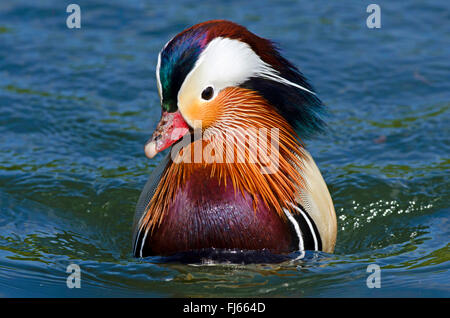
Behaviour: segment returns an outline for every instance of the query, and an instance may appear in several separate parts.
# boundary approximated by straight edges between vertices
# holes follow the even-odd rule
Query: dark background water
[[[207,1],[75,1],[81,6],[81,29],[67,29],[66,1],[6,1],[2,0],[0,9],[0,296],[295,296],[450,296],[449,203],[450,8],[449,1],[377,1],[382,11],[382,28],[374,31],[366,27],[366,7],[371,2],[359,1]],[[160,114],[154,71],[159,50],[174,35],[190,25],[213,18],[226,18],[242,24],[255,33],[278,42],[286,57],[293,61],[311,81],[330,111],[327,133],[306,142],[330,187],[338,218],[338,238],[335,254],[309,254],[305,260],[268,265],[190,265],[164,262],[157,258],[139,260],[131,257],[131,227],[135,204],[148,175],[160,159],[148,160],[143,156],[143,145],[155,126]],[[81,289],[66,288],[66,268],[71,262],[81,267]],[[381,268],[381,289],[369,289],[366,285],[368,264],[378,264]]]

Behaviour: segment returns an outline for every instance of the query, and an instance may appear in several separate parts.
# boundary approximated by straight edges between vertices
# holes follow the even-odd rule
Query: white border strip
[[[314,228],[311,223],[308,217],[306,216],[304,211],[293,203],[289,203],[291,206],[301,213],[301,214],[307,223],[309,227],[314,240],[314,250],[317,251],[318,251],[318,242]]]

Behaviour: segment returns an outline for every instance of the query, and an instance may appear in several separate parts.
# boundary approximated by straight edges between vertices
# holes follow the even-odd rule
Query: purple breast
[[[253,200],[250,194],[238,191],[235,193],[231,180],[227,180],[227,186],[218,182],[216,178],[209,178],[209,171],[198,171],[193,174],[183,187],[177,193],[164,216],[160,226],[155,230],[147,243],[153,254],[168,255],[178,252],[208,248],[217,248],[255,250],[267,249],[273,253],[287,253],[295,250],[295,243],[289,225],[279,217],[277,213],[266,206],[259,197],[257,211],[253,207]]]

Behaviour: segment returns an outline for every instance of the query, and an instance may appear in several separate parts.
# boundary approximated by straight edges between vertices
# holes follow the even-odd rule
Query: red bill
[[[189,127],[183,118],[180,112],[176,111],[171,113],[167,112],[163,112],[160,121],[157,126],[153,134],[151,139],[146,143],[145,148],[145,154],[148,158],[152,158],[158,153],[169,147],[189,132]]]

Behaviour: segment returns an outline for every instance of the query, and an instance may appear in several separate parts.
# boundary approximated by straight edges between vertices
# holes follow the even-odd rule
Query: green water
[[[234,1],[213,1],[206,3],[185,0],[170,3],[155,1],[78,1],[82,11],[82,27],[78,31],[66,28],[66,3],[47,1],[1,1],[0,9],[0,297],[74,297],[109,296],[142,297],[201,296],[378,297],[383,296],[450,297],[449,198],[450,45],[449,4],[442,1],[376,2],[382,7],[382,29],[372,31],[365,26],[367,4],[357,1],[315,2],[268,1],[255,5]],[[158,52],[168,39],[188,26],[213,18],[226,18],[245,25],[253,32],[276,41],[285,54],[311,81],[330,111],[327,133],[306,142],[327,182],[334,201],[338,218],[338,236],[335,254],[308,253],[304,259],[276,264],[229,265],[168,263],[160,258],[134,259],[131,254],[131,228],[136,201],[147,177],[163,156],[148,161],[143,154],[143,145],[152,133],[160,114],[154,71]],[[68,289],[66,268],[71,263],[81,267],[81,289]],[[366,284],[368,264],[378,264],[381,268],[381,288],[369,289]]]

